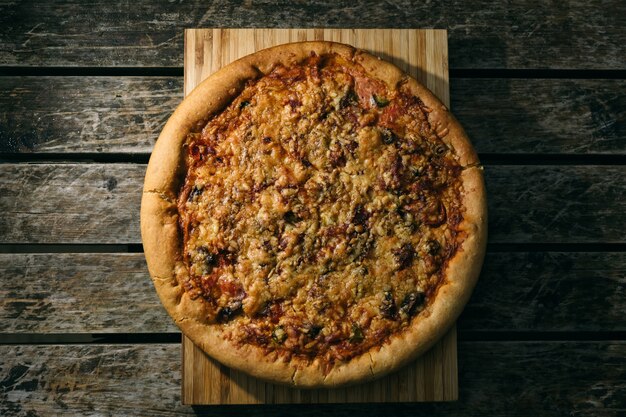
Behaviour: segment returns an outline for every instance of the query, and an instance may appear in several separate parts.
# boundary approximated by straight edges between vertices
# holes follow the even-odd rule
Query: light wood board
[[[398,372],[369,383],[338,389],[296,389],[265,382],[224,366],[210,358],[183,335],[182,346],[182,400],[184,404],[198,405],[207,404],[265,404],[298,403],[384,402],[446,401],[458,399],[458,381],[456,327],[454,326],[431,350]],[[326,40],[347,43],[363,49],[394,63],[427,86],[449,107],[447,36],[446,30],[392,29],[187,29],[185,33],[184,66],[184,89],[186,95],[205,78],[220,68],[236,59],[264,48],[287,42],[311,40]]]

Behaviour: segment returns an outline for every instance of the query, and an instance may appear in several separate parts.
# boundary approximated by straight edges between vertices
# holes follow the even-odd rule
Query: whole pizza
[[[180,105],[165,126],[157,142],[147,170],[141,210],[141,229],[148,267],[162,302],[181,330],[205,352],[226,365],[268,380],[304,387],[336,386],[368,380],[393,371],[427,350],[450,328],[466,303],[478,277],[486,245],[486,202],[482,171],[477,156],[460,125],[433,93],[391,64],[353,47],[329,42],[306,42],[281,45],[249,55],[221,69],[198,86]]]

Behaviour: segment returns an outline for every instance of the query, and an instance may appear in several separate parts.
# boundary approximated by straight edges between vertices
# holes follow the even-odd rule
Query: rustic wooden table
[[[614,1],[524,2],[502,4],[443,1],[417,5],[402,1],[364,3],[340,0],[329,2],[214,2],[207,6],[139,1],[121,4],[66,2],[6,2],[0,5],[0,356],[0,416],[229,414],[278,415],[428,414],[433,415],[624,415],[626,411],[626,59],[626,2]],[[157,133],[183,94],[183,29],[190,27],[431,27],[448,29],[452,108],[471,136],[485,165],[490,214],[490,243],[480,282],[458,324],[460,401],[445,403],[356,405],[191,407],[181,405],[180,334],[159,304],[146,270],[139,234],[139,207],[144,170]]]

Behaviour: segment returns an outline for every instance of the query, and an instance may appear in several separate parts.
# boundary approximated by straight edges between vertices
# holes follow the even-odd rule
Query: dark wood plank
[[[173,332],[179,331],[161,305],[148,274],[143,254],[0,254],[0,295],[0,333],[116,333]]]
[[[0,166],[0,210],[4,215],[0,217],[0,243],[140,243],[139,213],[145,165],[118,164],[4,164]]]
[[[440,403],[337,405],[244,406],[193,408],[180,405],[180,345],[124,345],[0,346],[0,413],[18,417],[36,415],[105,415],[112,414],[145,416],[192,415],[199,411],[202,415],[245,414],[254,416],[285,415],[312,416],[331,412],[335,416],[407,414],[424,413],[431,415],[459,415],[478,416],[489,415],[542,416],[587,414],[604,416],[622,414],[626,411],[626,342],[462,342],[459,347],[460,381],[460,399],[456,402]]]
[[[150,152],[161,129],[183,96],[182,77],[1,77],[0,82],[0,105],[4,110],[0,116],[0,152],[10,153],[23,152],[45,152],[52,153],[73,152],[84,153],[107,152]]]
[[[139,210],[145,166],[132,164],[10,164],[0,164],[0,211],[4,214],[0,218],[0,243],[140,243],[139,222]],[[485,167],[489,204],[490,232],[489,242],[494,243],[553,243],[626,242],[626,201],[623,197],[626,181],[623,166],[522,166],[496,165]]]
[[[489,242],[493,244],[508,242],[534,242],[553,243],[576,242],[624,242],[626,238],[626,219],[623,215],[626,210],[624,166],[486,166],[485,177],[489,207]]]
[[[566,80],[544,79],[451,79],[451,109],[465,128],[479,153],[525,153],[592,154],[601,153],[624,154],[626,150],[626,93],[626,80]]]
[[[478,331],[521,331],[525,332],[580,331],[626,331],[626,300],[622,295],[626,290],[626,253],[597,252],[593,253],[575,252],[487,252],[482,272],[476,288],[458,323],[458,328],[461,332]]]
[[[0,152],[11,154],[28,152],[43,153],[149,153],[164,123],[182,98],[182,77],[0,77],[0,107],[6,110],[0,115]],[[451,79],[452,109],[466,129],[479,153],[553,153],[581,155],[603,153],[626,154],[626,95],[621,93],[626,87],[625,80],[465,79]]]
[[[67,346],[0,346],[0,375],[0,414],[5,416],[102,415],[175,415],[182,410],[191,414],[191,410],[180,405],[180,351],[178,345],[79,345]]]
[[[183,66],[183,29],[191,27],[354,27],[445,28],[449,30],[450,68],[563,68],[594,69],[625,68],[626,38],[625,26],[626,6],[623,2],[577,1],[547,3],[525,2],[495,4],[484,1],[463,2],[453,1],[416,3],[399,0],[391,2],[373,2],[340,0],[311,3],[288,2],[279,4],[270,1],[256,2],[221,2],[203,6],[190,3],[154,3],[149,1],[89,3],[57,0],[43,3],[31,1],[5,3],[0,10],[0,64],[14,66]]]
[[[177,328],[162,307],[156,295],[146,268],[143,254],[58,254],[0,254],[0,333],[106,333],[179,332]],[[477,287],[458,324],[459,332],[483,331],[487,332],[510,331],[533,332],[626,331],[626,300],[622,295],[625,291],[626,253],[536,252],[488,252]]]

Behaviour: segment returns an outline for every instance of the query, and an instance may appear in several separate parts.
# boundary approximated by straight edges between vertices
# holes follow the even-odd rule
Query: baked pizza
[[[242,58],[210,76],[185,99],[166,124],[156,144],[146,174],[141,213],[141,229],[147,263],[161,301],[183,332],[209,355],[226,365],[271,381],[305,387],[335,386],[368,380],[391,372],[427,350],[451,327],[471,294],[481,267],[486,241],[486,202],[482,172],[477,156],[460,125],[430,91],[389,63],[347,45],[325,42],[283,44]]]

